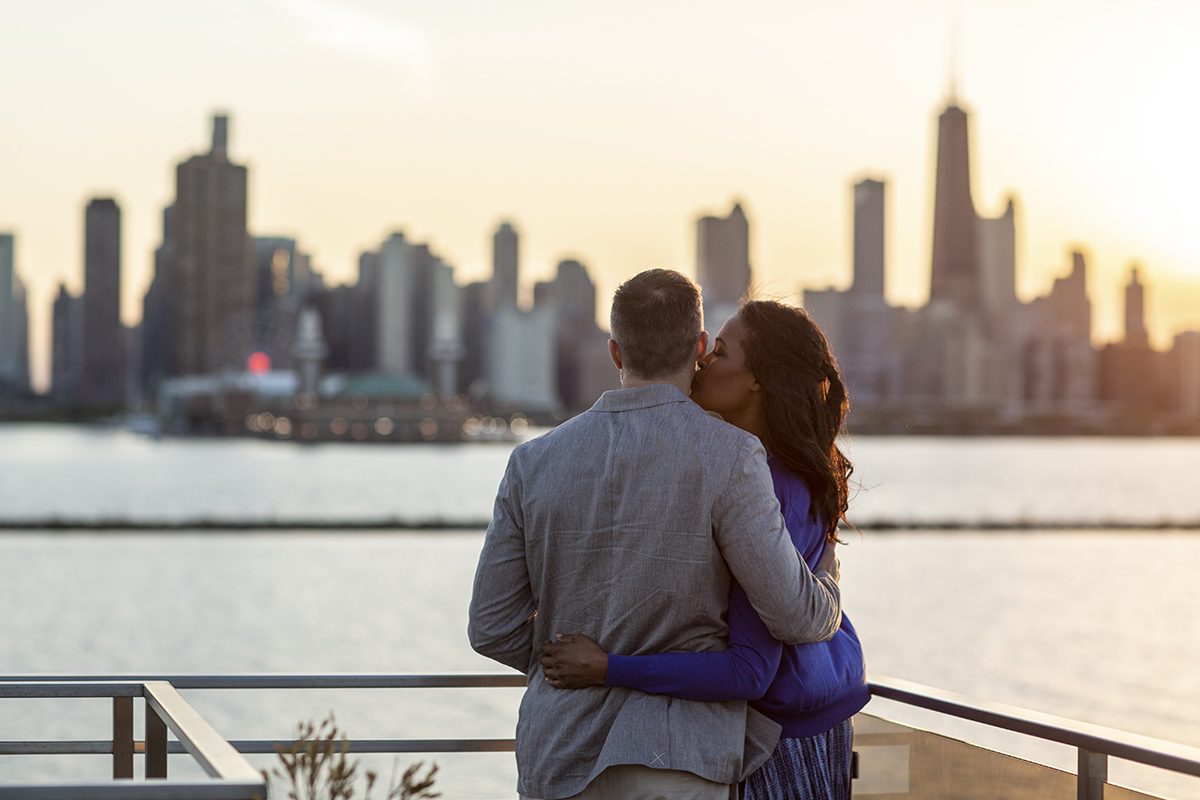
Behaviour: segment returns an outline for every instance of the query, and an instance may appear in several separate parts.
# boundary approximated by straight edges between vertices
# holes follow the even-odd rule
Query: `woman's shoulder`
[[[769,462],[776,496],[779,501],[782,514],[792,542],[806,561],[819,558],[822,553],[825,539],[823,529],[818,519],[813,513],[810,489],[803,477],[788,469],[775,458],[770,458]]]
[[[770,455],[768,459],[768,463],[772,477],[775,493],[785,514],[791,511],[807,518],[811,505],[811,493],[808,485],[804,478],[788,468],[776,456]]]

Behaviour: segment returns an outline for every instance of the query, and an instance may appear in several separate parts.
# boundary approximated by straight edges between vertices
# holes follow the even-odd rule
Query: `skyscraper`
[[[519,277],[519,245],[518,234],[509,221],[503,221],[493,236],[493,274],[491,280],[491,311],[498,311],[504,309],[516,309],[518,305]]]
[[[173,249],[170,242],[171,223],[174,207],[169,205],[162,213],[162,240],[154,255],[154,276],[144,297],[141,327],[140,376],[140,393],[143,401],[154,401],[158,385],[163,378],[176,374],[178,330],[178,316],[174,308],[175,294],[172,284]]]
[[[852,293],[880,297],[884,296],[885,259],[885,184],[879,180],[865,179],[854,185],[854,240]]]
[[[247,227],[247,169],[228,160],[228,119],[221,115],[214,117],[210,152],[192,157],[176,167],[177,192],[173,210],[167,217],[170,247],[167,251],[171,307],[177,315],[172,374],[205,374],[227,369],[243,369],[252,350],[251,333],[253,319],[256,282]]]
[[[76,401],[81,368],[82,344],[82,297],[70,294],[65,285],[60,285],[53,307],[52,318],[52,393],[57,403],[73,406]]]
[[[1144,304],[1144,285],[1140,282],[1138,266],[1133,266],[1130,281],[1125,290],[1125,307],[1124,311],[1125,343],[1131,347],[1142,348],[1148,348],[1148,335],[1145,323]]]
[[[1032,319],[1025,356],[1025,375],[1022,381],[1024,395],[1034,413],[1054,413],[1083,416],[1089,413],[1093,407],[1100,387],[1099,360],[1091,342],[1091,305],[1087,290],[1087,264],[1083,253],[1076,251],[1071,254],[1072,266],[1070,275],[1056,279],[1049,295],[1034,302],[1029,308]]]
[[[1177,334],[1172,352],[1177,376],[1177,387],[1175,395],[1175,404],[1181,418],[1200,424],[1200,331],[1190,331]]]
[[[0,391],[15,386],[18,369],[18,324],[15,265],[15,238],[12,234],[0,233]]]
[[[1010,196],[1003,214],[996,218],[979,217],[977,226],[978,265],[980,272],[980,287],[982,307],[988,316],[992,335],[997,338],[1007,338],[1012,330],[1013,317],[1016,307],[1015,202]]]
[[[604,390],[619,388],[617,373],[608,353],[608,335],[596,325],[596,288],[584,265],[575,259],[559,262],[554,280],[540,283],[535,288],[536,310],[548,309],[556,318],[556,385],[559,398],[568,413],[588,408]]]
[[[378,254],[379,280],[376,347],[379,369],[393,375],[405,375],[414,372],[411,314],[414,281],[413,248],[407,241],[403,233],[395,232],[384,242]]]
[[[739,302],[750,290],[751,270],[749,259],[749,234],[748,221],[740,203],[736,203],[726,218],[706,216],[697,221],[697,279],[703,291],[705,320],[706,326],[716,329],[736,309]]]
[[[123,347],[120,317],[121,251],[121,211],[113,198],[94,198],[88,205],[85,212],[82,358],[79,390],[77,400],[83,406],[94,408],[115,408],[123,404],[125,391]]]
[[[568,329],[594,328],[596,313],[596,288],[585,267],[581,262],[572,259],[561,261],[557,266],[555,280],[543,284],[548,295],[546,299],[553,305],[561,328]]]
[[[462,291],[454,280],[453,269],[436,256],[431,264],[430,283],[430,307],[432,314],[427,359],[430,382],[439,395],[452,395],[458,393],[458,368],[465,354],[462,338]]]
[[[968,114],[952,102],[939,117],[930,295],[930,302],[946,302],[965,312],[981,312],[983,307],[978,258],[976,213],[971,194]]]
[[[13,303],[15,319],[15,365],[13,385],[17,392],[24,393],[31,391],[29,353],[29,314],[27,289],[19,275],[14,273],[13,282]]]
[[[487,281],[478,281],[462,287],[461,298],[462,336],[465,349],[465,354],[459,370],[459,392],[479,394],[486,384],[486,369],[485,364],[487,332],[489,324],[488,315],[489,293],[492,285]]]
[[[351,300],[352,316],[348,333],[349,367],[351,371],[368,371],[376,368],[376,324],[378,309],[377,295],[378,287],[378,255],[370,250],[360,254],[357,283],[353,287]]]
[[[1061,335],[1079,342],[1090,343],[1091,337],[1091,304],[1087,292],[1087,264],[1084,254],[1078,250],[1071,253],[1072,269],[1068,276],[1056,279],[1048,298],[1052,324],[1057,327]]]
[[[490,317],[485,345],[485,369],[491,398],[500,409],[530,412],[545,412],[555,410],[558,406],[556,367],[556,317],[551,309],[534,309],[527,312],[514,308],[507,308],[498,311]]]

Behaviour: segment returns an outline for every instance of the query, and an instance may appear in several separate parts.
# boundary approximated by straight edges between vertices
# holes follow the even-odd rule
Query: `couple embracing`
[[[468,633],[474,649],[529,676],[515,732],[520,795],[527,800],[697,798],[849,798],[851,776],[851,717],[869,700],[861,645],[841,606],[834,542],[846,509],[850,464],[835,442],[848,407],[846,391],[824,335],[803,311],[773,302],[749,301],[724,325],[710,352],[698,286],[677,272],[650,269],[621,284],[612,301],[610,352],[623,388],[604,393],[591,409],[513,451],[499,489],[475,578]]]

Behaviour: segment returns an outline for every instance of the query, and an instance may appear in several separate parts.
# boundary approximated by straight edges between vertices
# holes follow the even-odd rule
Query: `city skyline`
[[[174,15],[124,3],[108,18],[81,9],[46,51],[59,59],[14,91],[25,112],[0,134],[4,152],[30,155],[5,163],[5,185],[18,187],[0,198],[0,229],[17,235],[16,267],[28,285],[36,384],[45,387],[49,361],[49,309],[60,280],[77,292],[82,286],[82,241],[77,219],[90,196],[113,195],[124,210],[122,310],[125,323],[135,322],[150,275],[173,163],[202,146],[206,116],[224,108],[233,116],[235,159],[250,166],[249,225],[254,232],[293,234],[332,283],[352,280],[358,252],[397,228],[432,244],[466,281],[487,275],[495,223],[510,218],[522,229],[523,295],[565,258],[587,262],[603,297],[628,275],[650,265],[695,272],[693,220],[741,198],[751,223],[756,289],[793,298],[799,289],[850,283],[852,183],[866,174],[888,180],[888,298],[905,306],[923,303],[928,285],[932,221],[933,131],[947,95],[947,39],[954,10],[947,2],[892,9],[805,12],[753,9],[735,14],[704,7],[678,24],[698,38],[671,36],[665,11],[644,10],[642,30],[618,36],[622,59],[587,49],[615,23],[529,4],[503,16],[478,6],[472,17],[510,45],[533,13],[545,17],[538,34],[524,34],[529,51],[506,60],[484,47],[457,67],[452,57],[481,40],[427,9],[405,22],[376,6],[281,2],[248,5],[242,31],[221,34],[214,25],[229,9],[218,3],[190,35]],[[1024,301],[1046,292],[1075,246],[1088,252],[1098,342],[1120,337],[1121,291],[1134,260],[1143,266],[1152,339],[1161,347],[1171,331],[1200,324],[1200,250],[1186,212],[1195,168],[1196,113],[1178,102],[1196,56],[1182,45],[1199,25],[1184,5],[1151,19],[1132,5],[1006,11],[987,3],[961,4],[959,99],[971,113],[972,188],[982,215],[995,216],[1014,192],[1018,211],[1018,294]],[[85,29],[147,38],[142,56],[112,56],[91,74],[80,74],[77,59],[95,49],[81,38]],[[1,36],[5,63],[39,62],[29,45],[51,22],[54,3],[22,12],[23,38]],[[753,32],[763,45],[734,64],[710,57],[718,16],[741,47]],[[132,74],[164,49],[163,30],[178,38],[180,65],[214,62],[201,76],[168,63],[161,76]],[[381,21],[378,41],[418,41],[403,57],[360,47],[364,20]],[[580,68],[555,32],[572,31],[611,78]],[[266,50],[247,47],[269,20],[279,29]],[[151,103],[146,92],[171,79],[178,83]],[[117,96],[123,78],[133,81],[131,97]],[[833,77],[814,70],[823,60],[837,68]],[[235,44],[217,59],[214,43]],[[544,74],[558,58],[561,75]],[[317,32],[313,16],[333,25]]]

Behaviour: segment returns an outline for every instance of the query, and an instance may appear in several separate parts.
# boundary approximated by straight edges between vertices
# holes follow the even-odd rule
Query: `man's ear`
[[[619,346],[615,339],[610,338],[608,341],[608,347],[610,356],[614,364],[618,370],[623,369],[622,364],[622,359]]]
[[[707,331],[702,330],[699,338],[697,342],[696,359],[698,362],[708,351],[708,342],[709,336]]]

